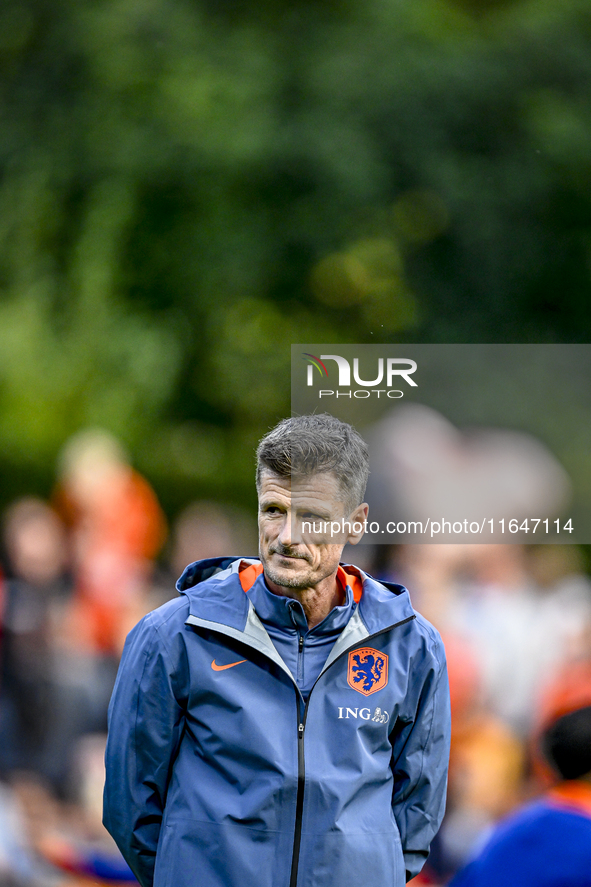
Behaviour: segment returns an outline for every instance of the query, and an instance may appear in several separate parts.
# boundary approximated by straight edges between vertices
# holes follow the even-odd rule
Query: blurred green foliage
[[[3,501],[25,490],[49,491],[57,452],[69,434],[89,424],[107,427],[125,442],[171,512],[197,494],[251,501],[253,449],[260,434],[289,412],[289,345],[293,342],[468,341],[589,341],[591,252],[591,6],[582,0],[479,0],[336,0],[292,2],[237,0],[5,0],[0,11],[0,469]]]

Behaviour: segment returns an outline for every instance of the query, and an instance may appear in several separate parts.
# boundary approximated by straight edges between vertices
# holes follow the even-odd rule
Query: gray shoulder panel
[[[278,652],[261,621],[255,611],[250,601],[246,625],[243,631],[224,624],[204,619],[191,615],[186,619],[186,623],[218,632],[250,646],[270,659],[286,673],[297,687],[291,672]]]

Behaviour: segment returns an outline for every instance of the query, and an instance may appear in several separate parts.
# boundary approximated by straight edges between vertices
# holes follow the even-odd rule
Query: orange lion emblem
[[[373,648],[366,647],[350,652],[348,660],[348,673],[347,680],[350,687],[367,696],[385,687],[388,682],[388,655]]]

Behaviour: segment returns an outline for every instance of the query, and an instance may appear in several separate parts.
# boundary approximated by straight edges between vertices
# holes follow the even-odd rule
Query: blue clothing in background
[[[567,806],[548,796],[527,805],[499,825],[479,855],[466,866],[451,882],[449,887],[591,887],[591,808]],[[588,790],[591,800],[591,785]]]

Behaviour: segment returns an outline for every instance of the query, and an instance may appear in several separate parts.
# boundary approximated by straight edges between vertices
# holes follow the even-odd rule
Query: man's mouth
[[[270,554],[276,554],[280,557],[291,560],[303,560],[308,562],[308,558],[303,555],[294,553],[289,553],[273,549]]]

